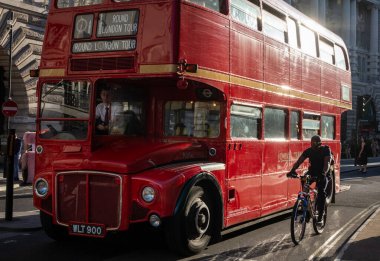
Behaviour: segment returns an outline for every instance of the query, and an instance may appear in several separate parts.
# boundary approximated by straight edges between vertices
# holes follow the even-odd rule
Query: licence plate
[[[75,223],[70,223],[69,226],[69,234],[74,235],[82,236],[95,237],[104,237],[105,235],[106,230],[104,225],[102,224],[93,224]]]

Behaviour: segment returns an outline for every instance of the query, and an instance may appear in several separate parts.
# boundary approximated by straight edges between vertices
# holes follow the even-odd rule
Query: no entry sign
[[[3,103],[2,108],[2,112],[5,116],[9,117],[13,117],[17,112],[18,108],[17,104],[13,101],[9,99]]]

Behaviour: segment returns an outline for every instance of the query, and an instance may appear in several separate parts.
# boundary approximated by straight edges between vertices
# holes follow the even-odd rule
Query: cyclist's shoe
[[[323,213],[322,215],[318,215],[317,221],[317,225],[319,226],[323,226],[324,222],[323,217]]]

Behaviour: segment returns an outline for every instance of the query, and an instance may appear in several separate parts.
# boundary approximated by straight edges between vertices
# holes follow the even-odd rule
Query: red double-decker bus
[[[165,231],[170,247],[183,254],[197,253],[207,246],[211,238],[218,239],[222,232],[285,211],[293,205],[299,187],[297,181],[287,179],[286,174],[303,150],[310,146],[310,138],[318,133],[331,148],[336,161],[331,182],[329,200],[339,191],[340,133],[341,113],[351,108],[351,81],[347,49],[340,38],[282,1],[268,0],[178,0],[98,0],[78,1],[56,0],[51,3],[39,71],[36,152],[36,171],[34,183],[34,205],[40,210],[43,228],[50,237],[59,240],[71,235],[101,237],[119,231],[125,231],[135,224],[145,223]]]

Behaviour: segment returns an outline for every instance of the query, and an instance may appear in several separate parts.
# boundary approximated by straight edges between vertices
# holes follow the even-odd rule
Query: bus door
[[[262,114],[260,108],[237,104],[231,105],[230,132],[231,139],[227,143],[227,165],[228,187],[227,211],[226,215],[227,219],[227,226],[250,219],[259,217],[261,214],[261,180],[262,152],[263,142],[259,140]]]

